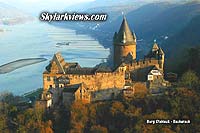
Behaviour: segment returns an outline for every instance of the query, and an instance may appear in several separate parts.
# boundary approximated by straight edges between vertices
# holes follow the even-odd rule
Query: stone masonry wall
[[[116,72],[100,73],[96,73],[93,75],[87,75],[69,74],[65,74],[65,76],[67,76],[70,80],[70,84],[74,84],[83,83],[92,91],[93,91],[110,88],[123,88],[125,83],[125,71],[118,71]],[[54,82],[54,78],[57,77],[57,78],[64,75],[64,74],[43,74],[43,84],[44,90],[48,90],[51,85],[54,89],[56,87]],[[50,80],[50,81],[47,80],[49,76]]]
[[[134,45],[124,45],[126,46],[119,45],[115,45],[114,48],[114,55],[115,53],[114,58],[114,63],[116,66],[121,64],[122,58],[126,56],[130,53],[132,54],[134,60],[135,58],[136,60],[136,45],[132,44]]]
[[[154,66],[154,64],[157,68],[161,69],[163,68],[160,68],[159,63],[159,61],[155,59],[148,59],[146,60],[142,60],[135,62],[132,63],[127,65],[127,69],[128,71],[132,71],[140,68],[144,68],[150,66]]]

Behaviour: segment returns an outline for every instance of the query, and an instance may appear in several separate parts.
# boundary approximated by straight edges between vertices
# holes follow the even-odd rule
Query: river
[[[9,73],[4,74],[0,74],[0,92],[11,92],[16,95],[20,95],[25,93],[42,87],[42,74],[49,62],[53,55],[57,52],[61,52],[66,61],[71,62],[77,62],[83,67],[92,67],[101,62],[103,59],[108,57],[109,53],[109,49],[105,49],[97,40],[88,35],[82,34],[76,34],[76,31],[70,29],[55,27],[43,22],[33,21],[28,23],[9,26],[0,26],[0,29],[3,29],[3,32],[0,32],[0,65],[2,65],[19,59],[32,58],[45,58],[49,60],[43,62],[23,67]],[[63,42],[69,42],[69,45],[56,45],[56,43],[61,43]]]

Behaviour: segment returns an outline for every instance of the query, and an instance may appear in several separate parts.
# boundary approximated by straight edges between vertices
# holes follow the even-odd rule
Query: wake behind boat
[[[67,45],[71,44],[69,43],[71,42],[60,42],[62,43],[58,42],[60,43],[56,43],[56,46]]]

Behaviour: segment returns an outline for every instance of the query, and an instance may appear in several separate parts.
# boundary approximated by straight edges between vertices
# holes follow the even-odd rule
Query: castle
[[[81,67],[78,63],[66,62],[60,53],[56,53],[53,57],[43,74],[43,92],[41,96],[40,103],[46,106],[46,107],[50,107],[54,104],[61,102],[65,105],[70,105],[74,101],[80,100],[86,103],[97,100],[97,92],[106,91],[105,95],[107,94],[111,97],[115,97],[117,95],[123,90],[127,91],[129,93],[134,92],[134,84],[140,82],[145,83],[148,89],[158,88],[160,87],[167,86],[168,82],[165,81],[163,77],[164,69],[165,55],[162,49],[155,43],[149,53],[141,60],[136,60],[136,49],[137,45],[136,36],[130,29],[127,21],[124,16],[119,32],[115,32],[113,40],[114,57],[113,62],[113,68],[100,64],[95,67],[91,68],[85,68]],[[107,96],[103,96],[103,100]]]

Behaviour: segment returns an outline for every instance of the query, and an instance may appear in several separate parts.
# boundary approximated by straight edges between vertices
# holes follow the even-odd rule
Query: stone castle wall
[[[44,91],[48,91],[48,90],[50,87],[51,85],[54,89],[56,86],[54,82],[54,79],[59,77],[63,75],[64,74],[49,73],[51,74],[43,74],[43,89]],[[49,79],[51,80],[48,80]]]
[[[138,69],[147,67],[151,66],[155,66],[160,69],[162,70],[163,69],[160,65],[159,62],[160,64],[159,60],[155,59],[144,59],[146,60],[142,60],[130,63],[131,64],[127,64],[127,69],[128,71],[132,71]]]
[[[67,76],[70,80],[70,84],[74,84],[83,83],[92,91],[100,90],[110,88],[123,88],[125,83],[125,70],[121,70],[123,71],[111,72],[107,72],[101,73],[103,72],[93,74],[93,75],[69,74],[43,74],[43,84],[44,90],[48,90],[50,87],[51,86],[54,88],[56,88],[55,84],[54,79],[59,77],[62,76]],[[48,81],[48,78],[50,78],[50,81]],[[64,85],[60,86],[58,87],[63,87]]]

